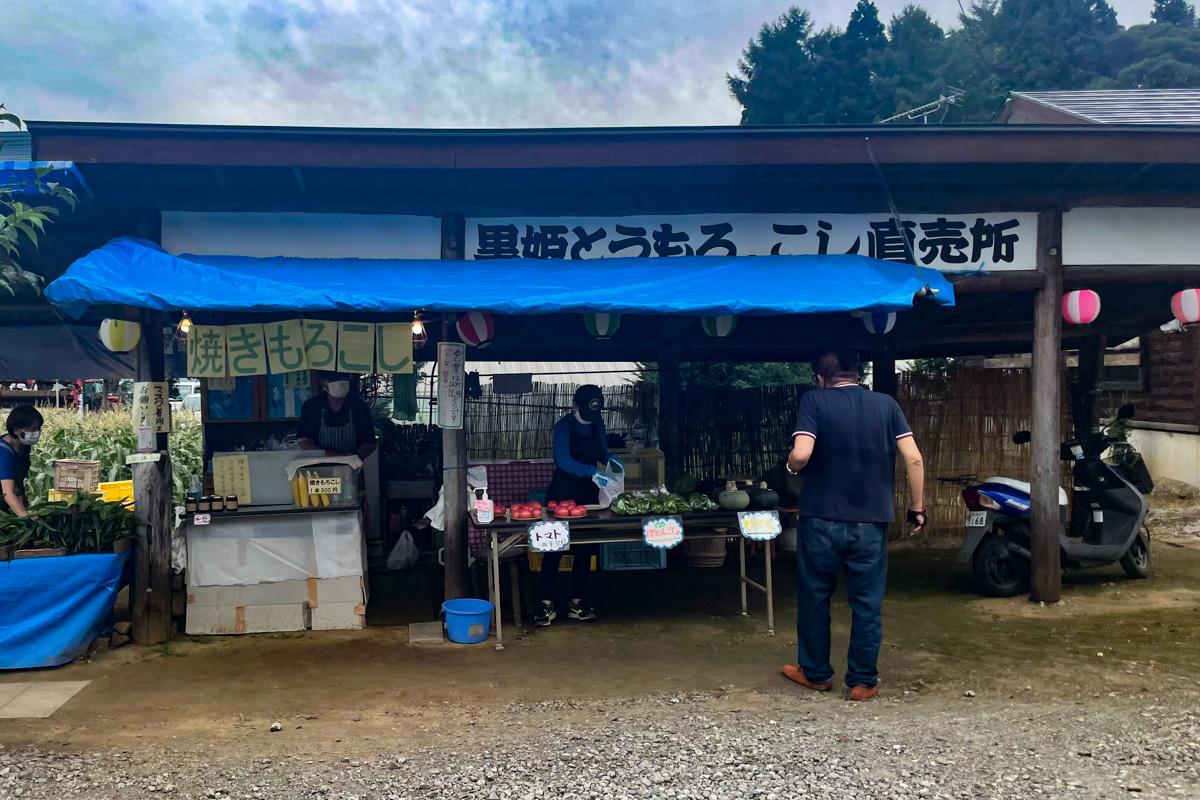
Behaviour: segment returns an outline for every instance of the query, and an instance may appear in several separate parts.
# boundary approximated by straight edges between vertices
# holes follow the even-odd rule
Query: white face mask
[[[339,399],[347,396],[350,389],[350,385],[349,381],[334,381],[327,384],[326,390],[330,397]]]
[[[41,431],[23,432],[19,437],[22,444],[29,446],[35,445],[40,439]]]

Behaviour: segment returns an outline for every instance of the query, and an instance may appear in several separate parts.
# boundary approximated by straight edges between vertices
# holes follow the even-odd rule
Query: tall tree
[[[1152,16],[1155,23],[1171,24],[1183,28],[1195,28],[1197,24],[1194,6],[1183,0],[1155,0]]]
[[[910,4],[891,20],[888,27],[889,41],[886,48],[878,52],[872,65],[876,83],[875,90],[880,97],[880,108],[890,110],[891,114],[904,112],[933,102],[948,92],[944,71],[946,55],[946,40],[944,32],[922,7]]]
[[[1186,88],[1200,87],[1200,30],[1193,26],[1182,26],[1171,23],[1156,22],[1151,24],[1136,26],[1114,38],[1110,50],[1116,73],[1114,78],[1106,84],[1115,88],[1137,89]]]

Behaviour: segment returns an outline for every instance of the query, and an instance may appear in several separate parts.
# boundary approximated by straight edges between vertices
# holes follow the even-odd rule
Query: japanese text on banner
[[[206,378],[224,378],[227,374],[225,329],[221,326],[203,326],[197,325],[192,327],[188,337],[188,366],[187,373],[189,377]]]
[[[144,418],[155,433],[169,433],[171,429],[171,412],[169,402],[168,384],[164,382],[135,382],[133,390],[132,415],[132,424],[135,432],[141,423]]]

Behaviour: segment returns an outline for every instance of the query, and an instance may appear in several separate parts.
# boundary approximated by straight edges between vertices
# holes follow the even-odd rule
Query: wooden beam
[[[962,295],[985,293],[1014,292],[1031,292],[1040,290],[1045,284],[1045,275],[1039,272],[1025,271],[1013,271],[987,274],[946,275],[953,286],[956,297]]]
[[[167,434],[158,434],[156,445],[160,460],[133,465],[132,470],[135,506],[140,538],[135,551],[134,585],[131,599],[132,639],[139,644],[159,644],[169,639],[172,610],[172,572],[171,561],[172,517],[172,471]],[[162,333],[164,318],[162,312],[146,311],[141,316],[142,334],[136,353],[136,381],[166,381]]]
[[[1037,260],[1038,269],[1046,278],[1045,287],[1037,293],[1034,304],[1033,343],[1031,456],[1032,460],[1031,501],[1032,529],[1032,587],[1031,600],[1052,603],[1061,600],[1060,525],[1058,494],[1060,486],[1060,390],[1062,265],[1061,256],[1062,213],[1058,209],[1039,213]]]
[[[1141,284],[1155,282],[1190,284],[1200,281],[1200,263],[1190,265],[1102,265],[1065,267],[1063,277],[1066,285],[1073,287],[1111,283],[1128,283]]]
[[[658,417],[661,447],[664,452],[666,465],[679,466],[682,462],[681,416],[682,412],[682,388],[679,363],[679,349],[675,347],[664,347],[659,350],[658,360],[659,378],[659,402]]]
[[[467,562],[468,551],[467,534],[467,505],[468,501],[466,427],[456,430],[446,429],[442,431],[444,523],[444,582],[445,600],[469,597],[470,586]],[[464,259],[465,219],[461,214],[449,213],[442,217],[442,236],[441,259],[460,260]],[[449,340],[449,315],[443,315],[442,340]]]
[[[895,398],[898,390],[898,381],[896,373],[896,361],[894,353],[890,348],[882,347],[873,351],[872,374],[873,389],[878,392],[883,393]]]

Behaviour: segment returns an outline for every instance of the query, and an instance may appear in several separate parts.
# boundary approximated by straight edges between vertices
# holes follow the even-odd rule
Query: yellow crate
[[[531,571],[540,573],[544,554],[531,550],[527,550],[528,563]],[[568,553],[560,560],[559,572],[569,572],[573,568],[574,560],[574,556]],[[592,555],[590,567],[591,571],[597,571],[597,557]]]
[[[121,481],[103,482],[97,484],[97,489],[101,494],[103,500],[111,502],[128,502],[129,506],[132,510],[133,506],[132,500],[134,496],[132,480]]]
[[[49,502],[73,502],[79,493],[75,491],[64,491],[53,489],[49,489],[47,498]],[[96,492],[92,492],[88,494],[99,494]]]

